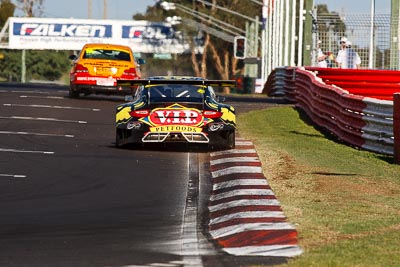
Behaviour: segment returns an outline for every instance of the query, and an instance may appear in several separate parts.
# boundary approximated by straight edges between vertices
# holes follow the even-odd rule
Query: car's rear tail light
[[[149,116],[150,112],[149,110],[134,110],[130,112],[131,117],[135,117],[140,118]]]
[[[88,68],[87,68],[84,66],[80,64],[77,64],[75,68],[75,71],[78,72],[82,73],[86,73],[88,72]]]
[[[123,75],[135,76],[137,75],[136,70],[135,68],[130,68],[125,70],[124,69]]]
[[[210,110],[206,110],[208,111],[203,111],[203,115],[205,118],[209,118],[213,119],[222,117],[223,113],[218,111]]]

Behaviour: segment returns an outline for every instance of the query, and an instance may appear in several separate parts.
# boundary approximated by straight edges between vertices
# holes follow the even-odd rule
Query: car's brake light
[[[213,119],[222,117],[223,113],[218,111],[208,110],[207,111],[203,111],[203,115],[205,118],[209,118]]]
[[[140,118],[149,116],[150,112],[149,110],[134,110],[128,113],[132,116],[130,117],[135,117]]]
[[[77,64],[75,68],[75,72],[86,73],[88,72],[88,68],[87,68],[84,66],[80,64]]]
[[[136,70],[135,68],[131,68],[124,70],[123,75],[130,75],[135,76],[137,75]]]

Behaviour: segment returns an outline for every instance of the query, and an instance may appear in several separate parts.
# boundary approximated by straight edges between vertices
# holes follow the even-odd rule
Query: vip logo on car
[[[150,114],[149,118],[150,122],[154,125],[172,125],[170,124],[177,125],[198,125],[203,122],[203,117],[200,111],[193,109],[156,109]]]

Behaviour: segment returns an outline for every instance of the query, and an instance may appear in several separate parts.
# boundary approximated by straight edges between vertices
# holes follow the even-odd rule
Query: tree
[[[26,76],[27,80],[36,80],[57,81],[68,71],[70,64],[68,57],[69,53],[68,51],[50,51],[52,52],[41,50],[29,50],[26,54],[26,63],[28,66]],[[21,65],[21,52],[17,50],[0,50],[0,53],[5,54],[0,65],[0,76],[3,80],[14,81],[20,81]]]
[[[219,79],[229,79],[235,75],[242,74],[244,69],[242,60],[234,59],[233,50],[233,44],[208,33],[201,32],[201,30],[190,27],[187,24],[183,23],[176,26],[178,31],[184,32],[184,35],[191,44],[193,48],[189,59],[192,63],[192,70],[195,76]],[[239,13],[253,18],[261,13],[261,6],[255,4],[249,0],[182,0],[177,3],[186,7],[194,13],[199,12],[210,16],[238,28],[245,30],[246,20],[238,16],[232,15],[231,13],[218,9],[216,5]],[[212,20],[208,20],[201,19],[182,11],[178,8],[174,10],[165,11],[158,5],[148,8],[145,14],[136,14],[132,17],[137,20],[162,21],[169,16],[179,16],[185,19],[190,19],[214,29],[222,30],[216,27]],[[203,49],[202,54],[196,54],[194,40],[198,35],[202,35]],[[178,67],[183,62],[187,60],[187,55],[179,55],[176,60]],[[229,33],[231,36],[235,34]]]
[[[26,64],[30,67],[28,71],[28,78],[36,80],[44,80],[55,81],[61,78],[61,76],[70,68],[70,63],[68,58],[69,52],[67,51],[51,51],[53,52],[38,50],[29,51]]]
[[[332,43],[330,45],[334,47],[337,46],[337,41],[339,40],[333,39],[329,38],[330,34],[331,35],[337,36],[338,39],[346,32],[346,26],[344,22],[341,18],[338,13],[329,11],[327,5],[323,4],[324,5],[317,5],[318,32],[319,39],[324,40],[331,40]],[[329,46],[329,44],[325,43],[326,46]]]
[[[38,80],[42,80],[55,81],[61,78],[68,70],[70,66],[70,63],[68,59],[69,52],[64,51],[26,50],[26,65],[30,67],[26,69],[26,78],[28,81],[33,79]],[[13,15],[15,8],[19,9],[28,17],[41,16],[44,0],[16,0],[16,5],[12,4],[9,0],[2,0],[0,7],[0,21],[3,25],[7,18]],[[0,65],[0,77],[9,81],[20,81],[21,65],[21,51],[17,50],[5,50],[0,52],[4,55]]]
[[[12,0],[2,0],[0,4],[0,27],[3,27],[8,18],[13,16],[15,9],[15,5],[10,1]]]
[[[213,36],[211,36],[209,41],[207,44],[208,48],[207,51],[210,55],[210,58],[207,58],[207,68],[213,65],[213,69],[219,74],[219,78],[224,79],[228,79],[233,75],[240,74],[243,70],[242,66],[238,67],[238,60],[234,58],[233,51],[233,44]],[[245,23],[247,22],[240,17],[235,16],[225,11],[221,11],[216,7],[219,6],[244,15],[254,17],[257,13],[257,8],[249,8],[249,3],[243,4],[243,1],[235,0],[229,0],[220,1],[212,0],[210,5],[203,1],[194,1],[198,10],[203,13],[208,14],[217,19],[241,29],[245,29]],[[213,27],[211,20],[207,26]],[[208,23],[203,21],[202,21],[202,23]]]
[[[321,27],[327,27],[331,26],[332,27],[334,32],[339,33],[345,32],[346,30],[346,26],[340,16],[337,12],[330,12],[328,9],[327,5],[323,4],[324,5],[317,5],[317,9],[318,19],[322,19],[319,25]]]
[[[1,80],[16,81],[20,81],[19,77],[21,72],[21,55],[20,51],[14,50],[5,50],[1,51],[0,49],[0,51],[4,56],[5,57],[1,60],[0,69],[0,74]]]
[[[27,17],[38,17],[42,16],[43,8],[43,4],[44,0],[16,0],[17,4],[17,8],[21,10],[25,15]]]

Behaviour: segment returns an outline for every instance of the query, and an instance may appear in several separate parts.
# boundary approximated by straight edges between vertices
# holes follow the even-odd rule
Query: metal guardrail
[[[306,113],[316,125],[324,129],[349,145],[385,155],[394,155],[393,112],[393,101],[387,100],[383,100],[352,94],[348,91],[333,85],[328,85],[319,77],[315,71],[307,70],[303,68],[277,68],[270,76],[264,89],[266,93],[271,96],[279,95],[292,102]],[[379,91],[384,91],[384,87],[379,87]]]

